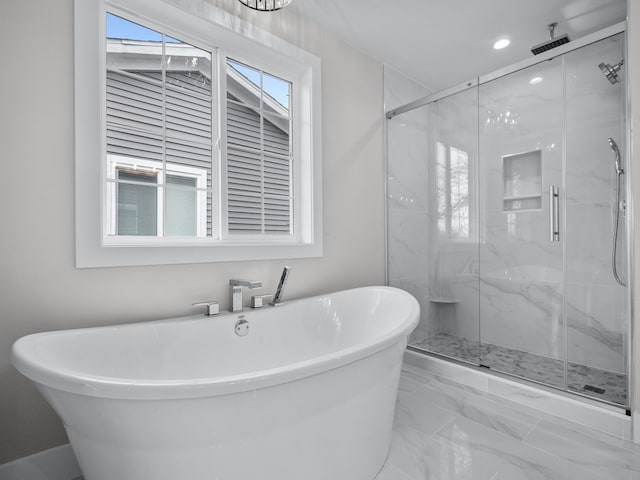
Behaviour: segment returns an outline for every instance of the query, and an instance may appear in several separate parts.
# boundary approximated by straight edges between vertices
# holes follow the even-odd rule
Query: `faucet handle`
[[[264,294],[262,295],[253,295],[251,298],[250,306],[255,309],[256,308],[260,308],[264,306],[264,301],[273,295],[269,294]]]
[[[212,316],[220,314],[219,309],[219,305],[217,301],[206,301],[208,302],[203,302],[193,303],[192,306],[196,307],[201,306],[205,306],[206,310],[205,315],[208,316]]]

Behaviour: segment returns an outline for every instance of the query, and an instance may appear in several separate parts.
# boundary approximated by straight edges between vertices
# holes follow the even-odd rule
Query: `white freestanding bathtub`
[[[13,345],[12,362],[19,371],[31,379],[61,417],[86,480],[373,480],[385,461],[388,452],[402,357],[408,334],[415,328],[419,317],[419,304],[408,292],[388,287],[366,287],[290,302],[278,307],[211,317],[188,317],[141,323],[34,334],[21,338]]]

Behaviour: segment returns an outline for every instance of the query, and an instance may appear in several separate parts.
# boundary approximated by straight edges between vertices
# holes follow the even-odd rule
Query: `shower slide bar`
[[[453,87],[448,88],[409,103],[391,110],[386,113],[386,118],[391,119],[398,115],[405,113],[433,102],[447,97],[468,89],[491,81],[504,76],[554,58],[603,39],[626,31],[627,23],[623,21],[555,48],[548,51],[487,74],[479,76],[473,79]]]

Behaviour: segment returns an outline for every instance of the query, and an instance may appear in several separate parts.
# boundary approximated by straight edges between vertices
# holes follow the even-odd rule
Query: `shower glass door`
[[[614,404],[627,405],[627,337],[629,329],[629,296],[625,282],[628,264],[624,161],[624,70],[618,71],[619,83],[602,75],[623,58],[623,35],[612,36],[553,59],[479,85],[481,130],[479,138],[480,246],[480,364],[495,370],[567,390]],[[611,263],[615,262],[620,280],[616,280]]]
[[[562,210],[565,194],[563,179],[564,137],[563,58],[557,58],[481,84],[479,88],[479,113],[481,125],[479,138],[480,236],[479,272],[481,364],[495,370],[561,388],[565,386],[564,265],[565,220]]]
[[[426,351],[479,366],[480,350],[479,338],[478,217],[477,186],[478,164],[478,87],[472,87],[455,94],[439,98],[423,106],[396,116],[387,123],[387,208],[388,236],[387,243],[389,284],[410,291],[421,304],[421,320],[409,339],[409,345],[416,350]]]
[[[429,304],[430,335],[422,344],[431,352],[478,366],[480,361],[478,266],[478,212],[477,189],[478,161],[478,87],[471,87],[460,92],[437,100],[428,105],[428,144],[430,161],[428,169],[429,215],[430,220],[428,232],[428,279],[430,287]]]

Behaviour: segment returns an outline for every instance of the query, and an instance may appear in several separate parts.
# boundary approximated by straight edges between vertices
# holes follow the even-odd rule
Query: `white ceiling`
[[[488,73],[531,56],[530,47],[549,39],[547,24],[557,22],[556,36],[567,34],[573,40],[626,19],[626,0],[295,0],[289,8],[339,35],[355,48],[414,79],[433,92],[459,84],[479,75]],[[493,50],[493,43],[502,36],[511,38],[511,45],[502,51]]]

